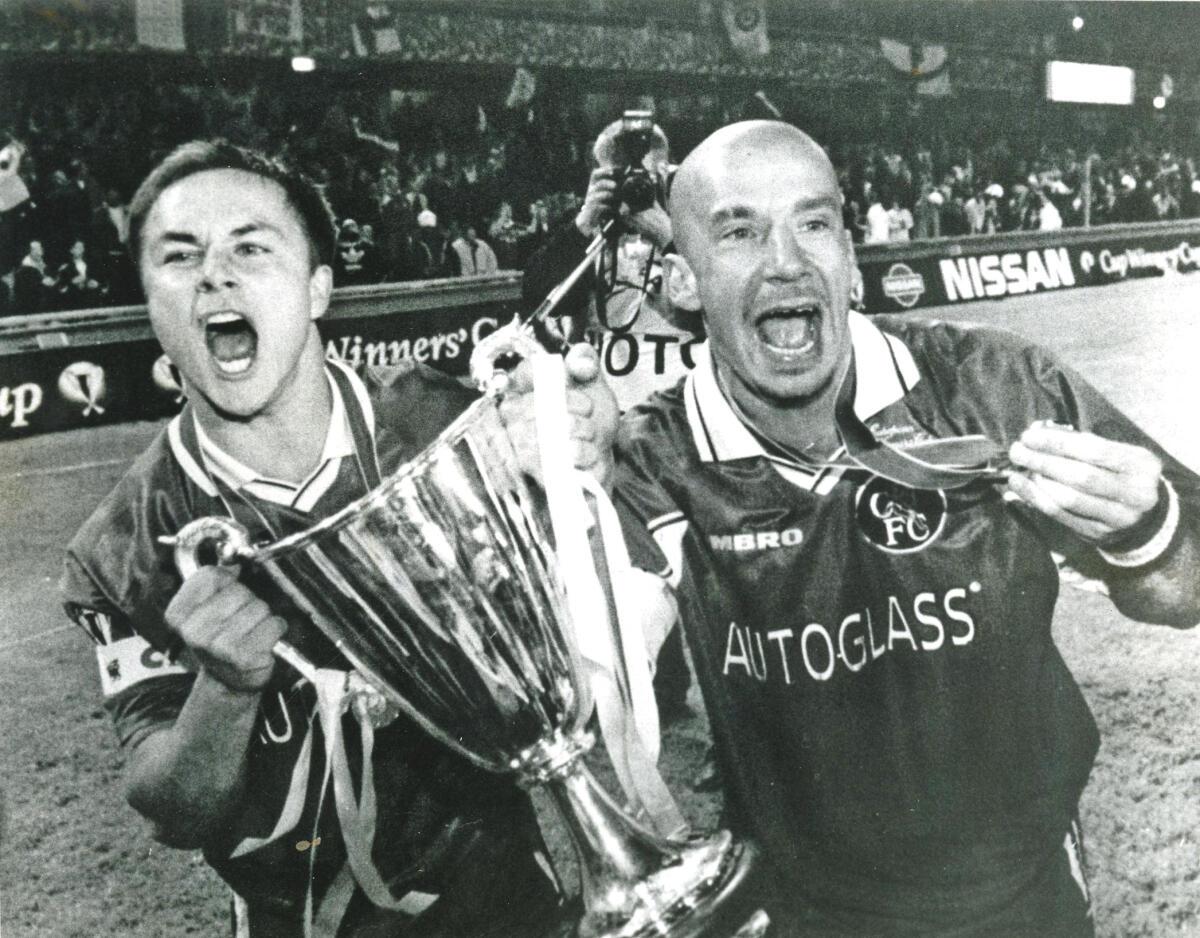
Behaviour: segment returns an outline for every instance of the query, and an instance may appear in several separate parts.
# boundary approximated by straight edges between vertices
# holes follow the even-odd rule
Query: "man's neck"
[[[245,421],[230,420],[202,405],[196,407],[197,418],[209,438],[225,452],[263,477],[299,484],[318,467],[328,433],[333,409],[332,392],[322,366],[313,378],[295,382],[288,390],[286,399]]]
[[[734,389],[726,380],[720,365],[714,361],[719,386],[737,413],[763,435],[795,452],[816,459],[828,458],[840,444],[835,414],[838,389],[844,367],[837,370],[834,378],[812,396],[787,400],[767,400],[745,388]]]

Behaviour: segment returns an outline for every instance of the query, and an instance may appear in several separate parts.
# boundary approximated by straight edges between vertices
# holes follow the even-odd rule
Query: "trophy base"
[[[705,839],[689,843],[680,849],[678,860],[645,879],[640,890],[644,903],[630,915],[617,922],[614,915],[595,912],[585,914],[574,929],[574,938],[759,938],[767,933],[768,919],[742,893],[742,887],[756,862],[756,851],[752,844],[735,841],[728,832],[721,831]]]

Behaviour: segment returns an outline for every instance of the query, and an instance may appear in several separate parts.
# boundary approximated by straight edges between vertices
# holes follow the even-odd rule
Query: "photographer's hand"
[[[586,238],[592,238],[599,233],[605,222],[616,214],[618,207],[617,185],[612,168],[599,167],[592,172],[584,202],[575,220],[576,227]]]
[[[629,228],[646,238],[661,252],[671,243],[673,238],[671,222],[669,216],[663,207],[656,203],[649,208],[635,214],[626,214],[628,208],[622,207],[622,216]]]

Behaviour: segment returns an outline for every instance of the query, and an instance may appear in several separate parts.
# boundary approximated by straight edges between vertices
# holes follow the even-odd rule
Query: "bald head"
[[[668,295],[674,307],[700,314],[707,330],[712,360],[727,390],[743,411],[782,440],[794,438],[796,406],[817,405],[831,427],[834,380],[850,356],[848,311],[856,274],[853,251],[843,223],[841,192],[835,171],[825,153],[811,138],[791,125],[776,121],[750,121],[728,126],[711,135],[685,159],[674,179],[670,201],[672,228],[678,251],[663,258]]]
[[[839,192],[836,173],[824,151],[811,137],[792,125],[779,121],[754,120],[740,122],[720,128],[699,144],[680,164],[672,182],[669,206],[675,240],[684,256],[688,256],[688,243],[694,236],[697,225],[703,225],[717,198],[730,189],[729,180],[757,173],[770,173],[782,166],[794,167],[814,176],[818,184],[828,183],[830,191]]]

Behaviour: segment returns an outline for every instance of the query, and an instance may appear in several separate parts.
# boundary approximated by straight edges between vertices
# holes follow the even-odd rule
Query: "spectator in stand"
[[[1181,208],[1181,217],[1190,218],[1200,216],[1200,180],[1190,173],[1182,189]]]
[[[36,225],[50,263],[62,263],[68,255],[70,244],[75,233],[85,228],[90,216],[86,201],[64,171],[56,170],[51,173],[48,187],[38,207]]]
[[[1036,190],[1035,199],[1039,202],[1038,215],[1038,230],[1045,231],[1060,230],[1063,226],[1063,219],[1058,209],[1045,191]]]
[[[426,209],[417,216],[418,229],[417,240],[425,249],[423,279],[433,279],[450,276],[447,240],[439,225],[437,216],[432,210]]]
[[[549,235],[550,221],[549,212],[545,199],[538,199],[529,206],[530,220],[518,242],[518,252],[517,265],[520,269],[524,269],[530,257],[545,244]]]
[[[15,314],[22,315],[38,313],[51,309],[53,296],[52,291],[56,283],[55,279],[48,270],[42,243],[36,239],[30,242],[28,251],[15,272],[12,299],[12,307]]]
[[[102,204],[93,212],[88,241],[93,247],[92,251],[97,279],[108,286],[107,300],[117,304],[130,304],[137,301],[139,294],[136,278],[127,250],[128,232],[128,208],[115,188],[109,188],[106,192]]]
[[[974,192],[964,205],[964,213],[968,228],[968,234],[980,234],[984,232],[986,213],[986,197],[982,189]]]
[[[922,193],[915,206],[913,214],[915,223],[914,236],[918,240],[941,237],[941,213],[944,199],[940,191],[934,188],[932,181],[925,181],[922,186]]]
[[[911,240],[911,231],[914,225],[913,214],[897,199],[893,197],[888,214],[888,240],[894,242],[902,242]]]
[[[963,236],[971,232],[965,209],[965,204],[971,190],[971,184],[967,179],[959,180],[951,172],[944,175],[942,184],[934,190],[943,199],[940,209],[940,236],[945,237]]]
[[[864,231],[866,224],[861,202],[857,196],[856,191],[843,179],[842,192],[843,200],[842,204],[843,224],[845,228],[850,234],[853,242],[859,244],[863,242]]]
[[[20,233],[25,215],[30,206],[28,188],[20,173],[22,158],[26,149],[22,143],[13,138],[0,151],[0,276],[7,276],[20,261],[18,246],[21,242]]]
[[[379,282],[379,264],[376,250],[373,244],[362,237],[358,223],[353,218],[346,218],[340,225],[334,260],[334,286],[360,285]]]
[[[488,226],[488,234],[502,268],[517,268],[518,244],[521,233],[514,218],[512,204],[507,201],[502,201]]]
[[[1001,230],[1000,219],[1000,200],[1004,194],[1004,188],[997,183],[992,183],[983,191],[986,198],[984,208],[984,225],[982,233],[993,234]]]
[[[57,295],[57,309],[82,309],[102,305],[105,294],[101,284],[93,275],[87,259],[87,249],[83,240],[77,239],[71,243],[69,250],[70,259],[58,267],[53,288]]]
[[[869,244],[886,243],[889,239],[890,220],[888,210],[884,208],[879,193],[873,189],[868,195],[869,205],[865,218],[864,243]]]
[[[1113,224],[1119,220],[1118,192],[1116,187],[1100,177],[1094,184],[1093,202],[1091,221],[1093,225]]]
[[[479,239],[474,225],[468,225],[463,234],[450,241],[450,257],[457,276],[470,276],[496,273],[499,268],[495,253],[487,243]]]
[[[1179,200],[1175,195],[1169,180],[1165,180],[1156,186],[1152,197],[1156,215],[1158,220],[1168,220],[1179,217]]]

